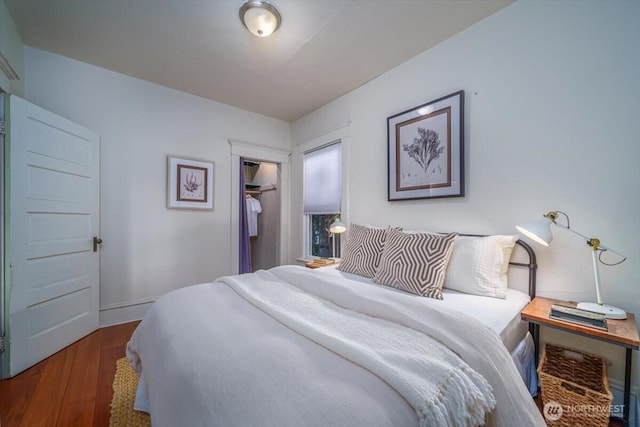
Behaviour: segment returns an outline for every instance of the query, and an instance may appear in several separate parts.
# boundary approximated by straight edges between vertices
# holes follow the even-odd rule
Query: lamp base
[[[606,318],[611,319],[627,319],[627,313],[623,310],[619,308],[607,305],[589,302],[582,302],[577,304],[577,308],[580,309],[598,313],[604,314]]]

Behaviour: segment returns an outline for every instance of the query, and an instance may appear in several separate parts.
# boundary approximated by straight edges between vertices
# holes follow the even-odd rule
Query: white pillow
[[[459,235],[456,241],[448,266],[444,284],[444,288],[470,294],[500,298],[506,298],[506,291],[508,287],[508,280],[507,273],[510,258],[518,236],[506,235],[496,235],[479,237]]]

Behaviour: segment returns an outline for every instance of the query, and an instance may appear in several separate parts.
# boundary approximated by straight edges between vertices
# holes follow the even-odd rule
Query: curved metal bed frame
[[[535,253],[530,245],[522,240],[517,240],[516,244],[523,248],[527,252],[529,259],[529,263],[511,262],[508,264],[512,266],[525,267],[529,269],[529,295],[532,300],[536,294],[536,282],[537,262]]]

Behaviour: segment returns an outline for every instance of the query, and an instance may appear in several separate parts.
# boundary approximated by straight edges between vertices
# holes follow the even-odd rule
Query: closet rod
[[[257,195],[261,194],[265,192],[272,191],[276,190],[278,188],[272,187],[274,188],[269,188],[262,190],[245,190],[245,193],[248,194],[257,194]]]

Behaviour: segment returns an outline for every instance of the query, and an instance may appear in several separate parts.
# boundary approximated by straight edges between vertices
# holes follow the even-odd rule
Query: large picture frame
[[[192,209],[213,209],[214,181],[214,163],[205,161],[168,156],[167,161],[167,208]]]
[[[464,91],[459,91],[387,118],[388,142],[388,201],[415,199],[452,197],[464,197]]]

